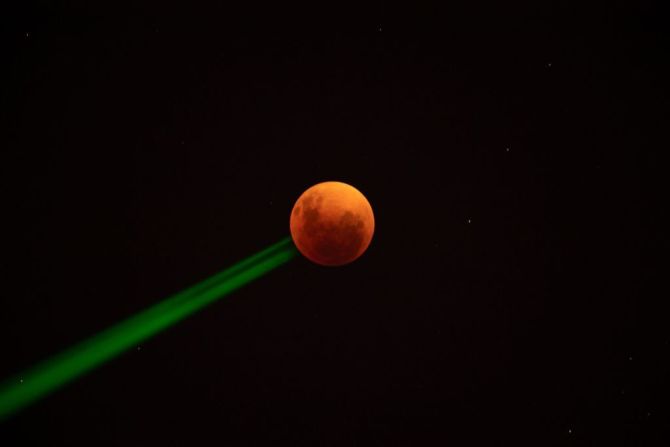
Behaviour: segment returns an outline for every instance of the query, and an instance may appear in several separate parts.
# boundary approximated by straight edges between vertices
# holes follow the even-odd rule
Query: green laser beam
[[[0,420],[3,420],[30,404],[54,391],[140,342],[175,324],[188,316],[259,277],[284,264],[294,257],[296,252],[290,236],[264,250],[241,261],[227,269],[185,290],[174,295],[139,313],[103,331],[9,380],[0,387]]]

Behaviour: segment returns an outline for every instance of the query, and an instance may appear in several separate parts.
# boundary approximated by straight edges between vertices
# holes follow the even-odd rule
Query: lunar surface
[[[372,209],[368,201],[362,193],[352,186],[341,182],[330,181],[317,184],[309,188],[299,197],[291,213],[290,224],[291,235],[299,251],[307,258],[318,264],[328,266],[337,266],[350,263],[362,255],[368,247],[372,239],[375,223]]]

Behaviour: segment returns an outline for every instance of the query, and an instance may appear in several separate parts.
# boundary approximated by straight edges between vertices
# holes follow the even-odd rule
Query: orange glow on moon
[[[355,188],[342,182],[329,181],[314,185],[305,191],[298,199],[293,208],[290,219],[290,231],[296,247],[305,257],[318,264],[328,266],[337,266],[350,263],[362,255],[368,247],[372,239],[375,223],[372,208],[363,194]]]

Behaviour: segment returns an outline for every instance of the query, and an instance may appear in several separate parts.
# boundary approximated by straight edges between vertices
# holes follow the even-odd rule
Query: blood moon
[[[293,208],[290,219],[290,231],[295,244],[303,255],[315,263],[326,266],[337,266],[350,263],[362,255],[368,247],[373,236],[375,223],[372,208],[365,196],[354,187],[342,182],[330,181],[314,185],[305,191],[298,199]]]

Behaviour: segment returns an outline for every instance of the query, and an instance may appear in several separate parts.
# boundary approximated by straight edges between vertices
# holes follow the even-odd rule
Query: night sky
[[[212,445],[235,446],[670,446],[669,402],[670,346],[666,317],[657,309],[668,296],[655,288],[661,272],[653,257],[662,237],[656,226],[661,206],[648,191],[660,189],[654,172],[664,148],[657,136],[668,119],[666,24],[648,2],[610,2],[603,6],[538,1],[487,7],[471,3],[358,4],[246,6],[149,1],[130,4],[43,1],[2,16],[3,55],[0,117],[4,220],[0,320],[1,380],[288,236],[289,211],[307,187],[327,179],[350,183],[366,195],[375,211],[376,231],[368,252],[348,267],[325,268],[297,258],[39,402],[0,426],[0,446],[87,446]]]

